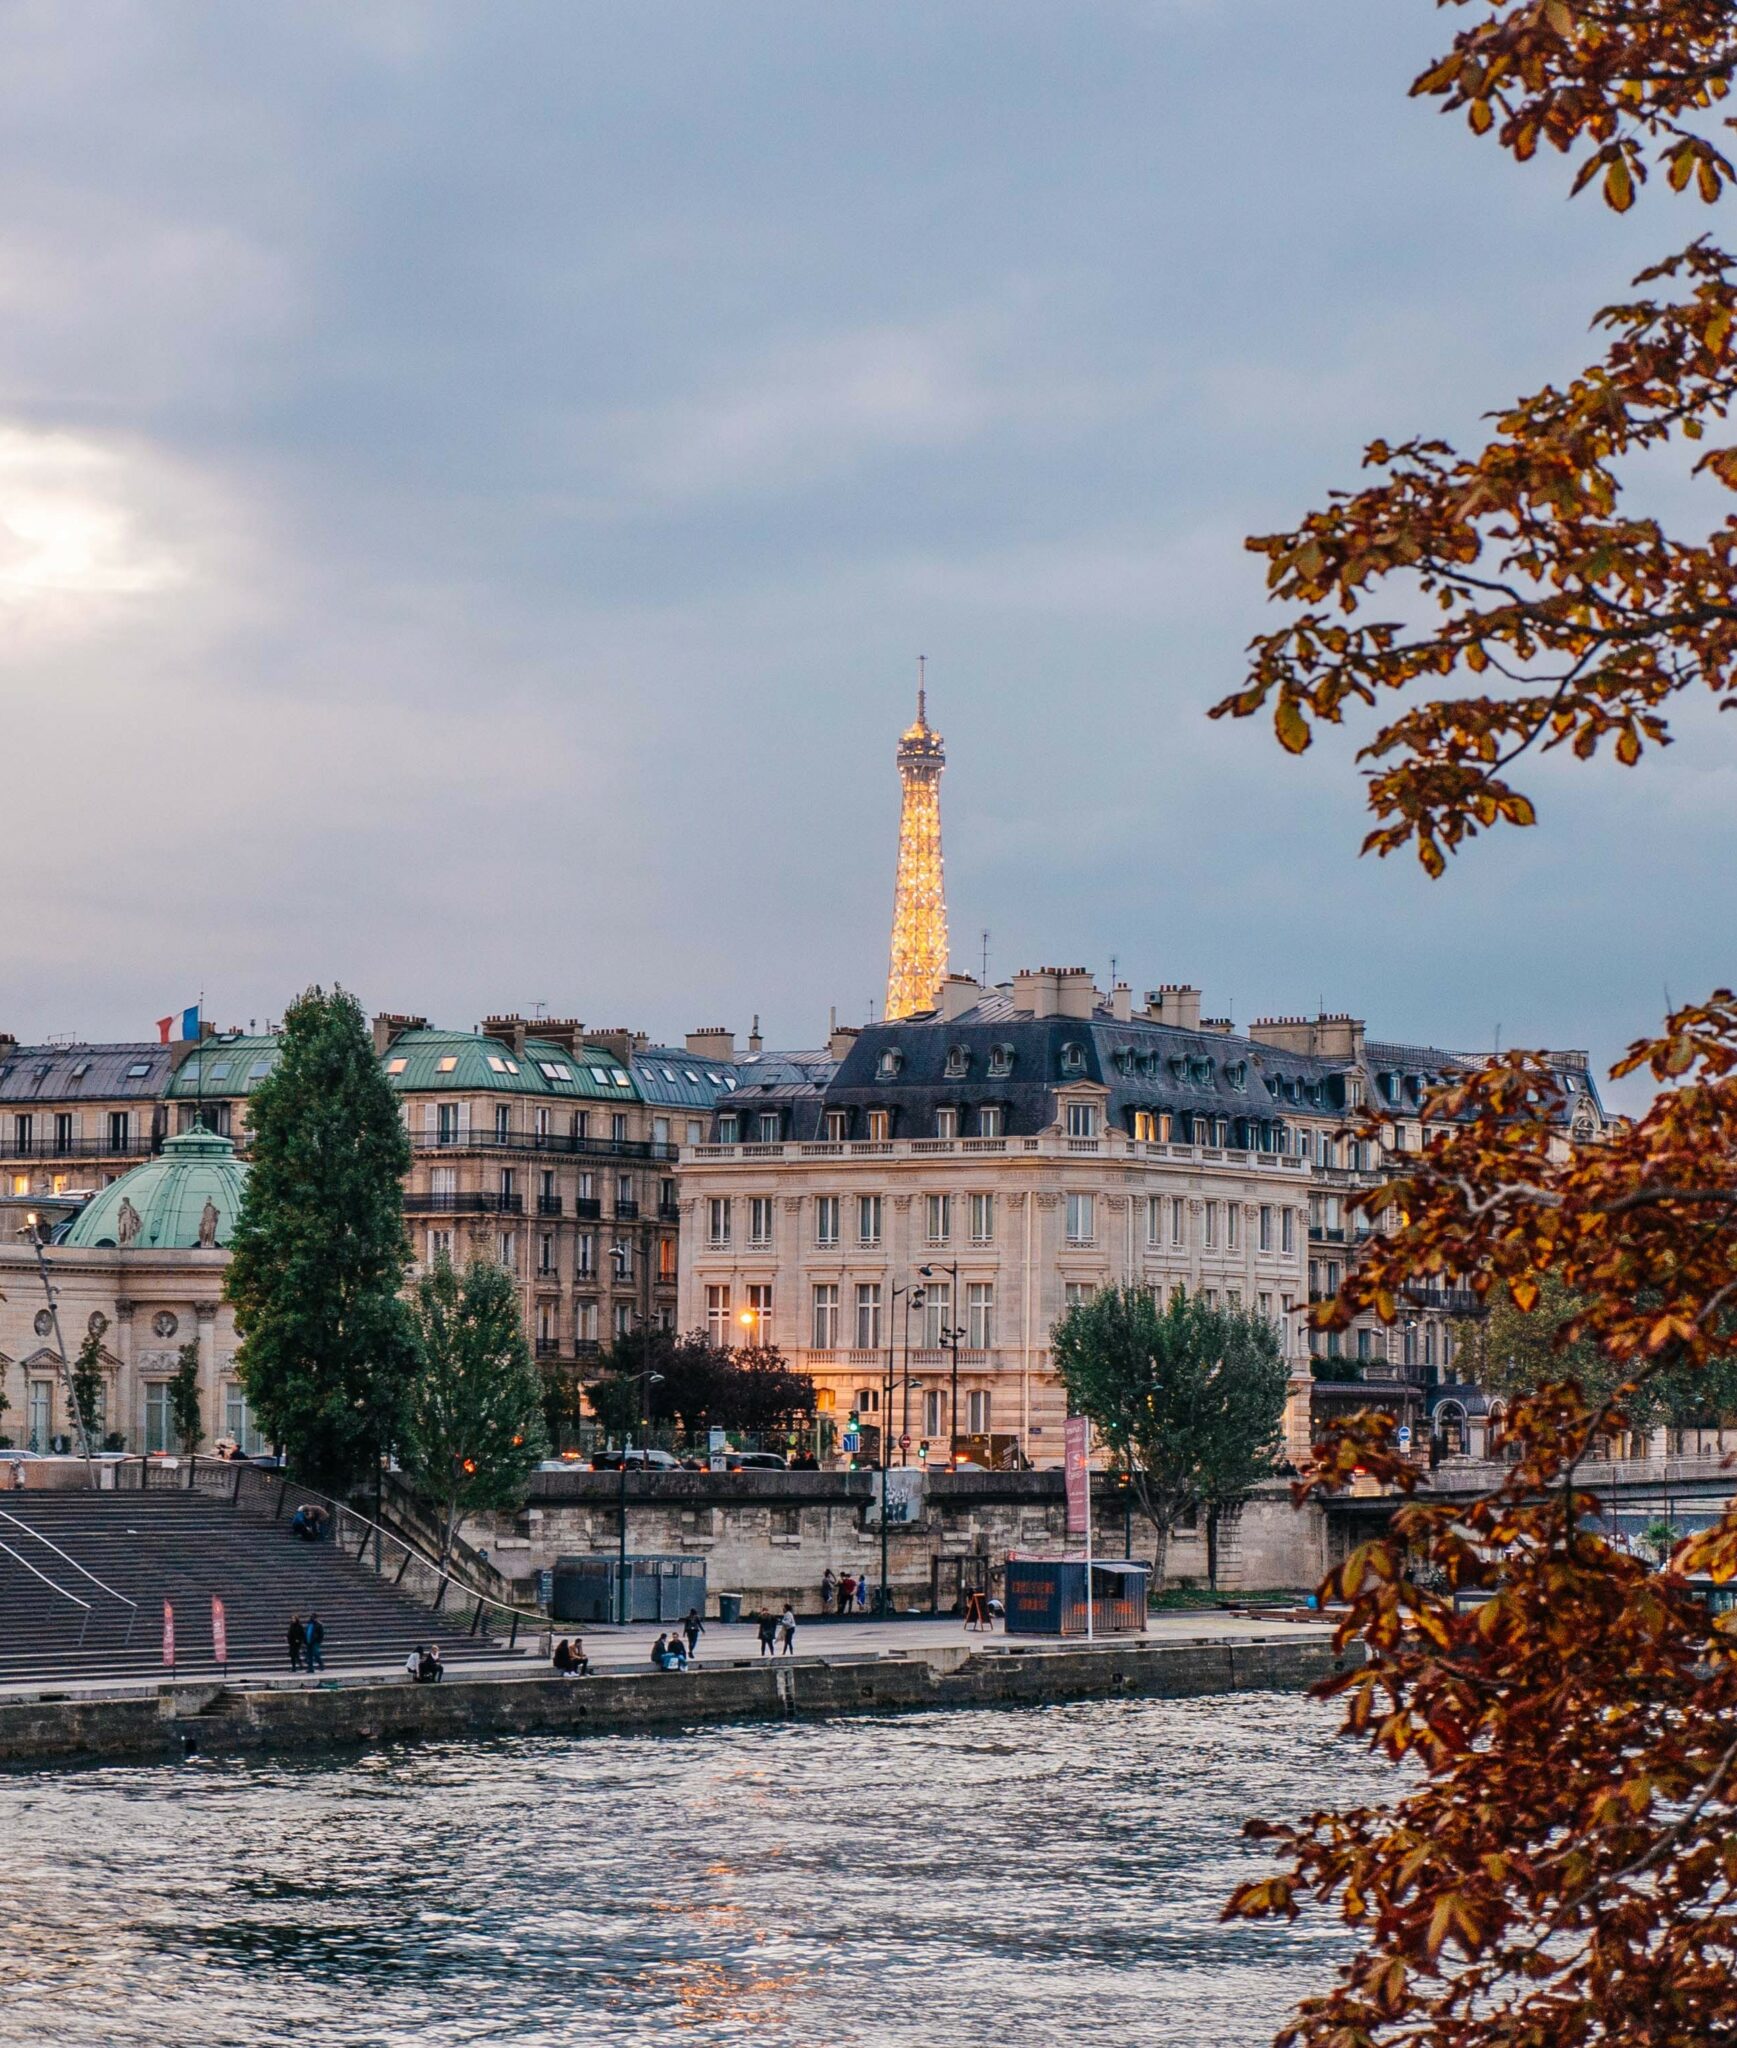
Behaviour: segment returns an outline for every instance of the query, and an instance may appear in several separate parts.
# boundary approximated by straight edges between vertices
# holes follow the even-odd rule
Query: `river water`
[[[1385,1768],[1333,1736],[1334,1712],[1289,1694],[1253,1694],[1182,1702],[1137,1701],[699,1729],[679,1737],[504,1740],[346,1756],[336,1763],[216,1762],[0,1779],[5,1905],[0,1944],[0,2041],[7,2048],[240,2048],[240,2043],[375,2048],[375,2044],[754,2044],[754,2048],[972,2048],[1094,2043],[1094,2048],[1250,2048],[1269,2039],[1295,1996],[1326,1981],[1343,1939],[1331,1920],[1224,1928],[1216,1916],[1232,1885],[1265,1866],[1259,1848],[1238,1839],[1243,1818],[1384,1795]]]

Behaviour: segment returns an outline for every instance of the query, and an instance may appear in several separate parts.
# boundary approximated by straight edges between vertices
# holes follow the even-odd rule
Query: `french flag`
[[[166,1045],[173,1041],[196,1040],[200,1034],[200,1008],[196,1005],[181,1012],[178,1017],[173,1015],[157,1020],[159,1042]]]

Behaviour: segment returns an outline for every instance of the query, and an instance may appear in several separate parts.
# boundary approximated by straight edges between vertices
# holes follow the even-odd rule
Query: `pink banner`
[[[175,1638],[174,1613],[172,1603],[166,1599],[163,1604],[163,1661],[168,1667],[173,1667],[175,1660]]]
[[[1089,1450],[1090,1424],[1087,1417],[1071,1416],[1066,1419],[1064,1437],[1064,1464],[1066,1499],[1067,1534],[1083,1536],[1089,1533]]]
[[[221,1598],[212,1596],[212,1633],[215,1661],[221,1667],[227,1667],[227,1639],[225,1610]]]

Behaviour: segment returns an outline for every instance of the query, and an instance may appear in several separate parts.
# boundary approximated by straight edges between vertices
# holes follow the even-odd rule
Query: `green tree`
[[[1089,1416],[1100,1440],[1127,1471],[1140,1508],[1156,1532],[1155,1573],[1162,1585],[1170,1534],[1183,1514],[1202,1509],[1208,1514],[1209,1569],[1216,1574],[1216,1519],[1275,1469],[1285,1397],[1285,1374],[1276,1334],[1257,1314],[1213,1307],[1178,1288],[1161,1307],[1147,1288],[1109,1288],[1070,1308],[1052,1332],[1052,1354],[1073,1412]]]
[[[179,1450],[189,1455],[196,1454],[204,1440],[199,1381],[199,1347],[196,1338],[179,1346],[177,1370],[169,1383],[170,1406]]]
[[[515,1507],[523,1501],[529,1477],[548,1449],[543,1413],[545,1387],[525,1340],[513,1278],[492,1260],[473,1260],[461,1274],[443,1257],[417,1282],[410,1309],[418,1365],[409,1393],[403,1442],[406,1468],[418,1493],[434,1505],[442,1518],[441,1563],[445,1566],[463,1515],[478,1509]]]
[[[72,1392],[87,1451],[96,1448],[98,1440],[98,1419],[102,1409],[105,1377],[102,1355],[102,1329],[87,1330],[71,1369]]]
[[[302,1476],[338,1487],[354,1483],[396,1441],[415,1353],[400,1291],[409,1259],[401,1208],[401,1179],[409,1164],[409,1147],[359,1004],[348,993],[313,988],[285,1013],[280,1061],[249,1099],[252,1166],[234,1235],[227,1287],[240,1336],[237,1368],[261,1425]]]

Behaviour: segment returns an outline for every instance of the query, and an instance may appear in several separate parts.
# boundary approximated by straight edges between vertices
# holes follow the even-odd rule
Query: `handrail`
[[[281,1471],[277,1517],[281,1517],[285,1496],[293,1484],[298,1494],[325,1504],[336,1515],[347,1516],[367,1530],[397,1545],[411,1557],[436,1574],[437,1578],[478,1601],[478,1614],[473,1619],[473,1634],[483,1605],[514,1617],[513,1640],[516,1644],[517,1625],[520,1620],[543,1622],[540,1610],[519,1608],[470,1586],[422,1552],[400,1534],[371,1520],[354,1508],[289,1477],[287,1471]],[[201,1464],[213,1465],[225,1473],[262,1469],[243,1462],[205,1457],[194,1453],[189,1462],[195,1469]],[[358,1558],[367,1546],[366,1536],[357,1553]]]
[[[61,1596],[84,1610],[79,1642],[82,1648],[92,1609],[90,1603],[57,1584],[0,1539],[0,1551],[11,1557],[28,1572]]]
[[[129,1648],[132,1628],[137,1617],[139,1603],[100,1579],[38,1530],[8,1511],[0,1510],[0,1519],[11,1524],[47,1547],[82,1576],[106,1593],[127,1605],[131,1609],[124,1646]]]

